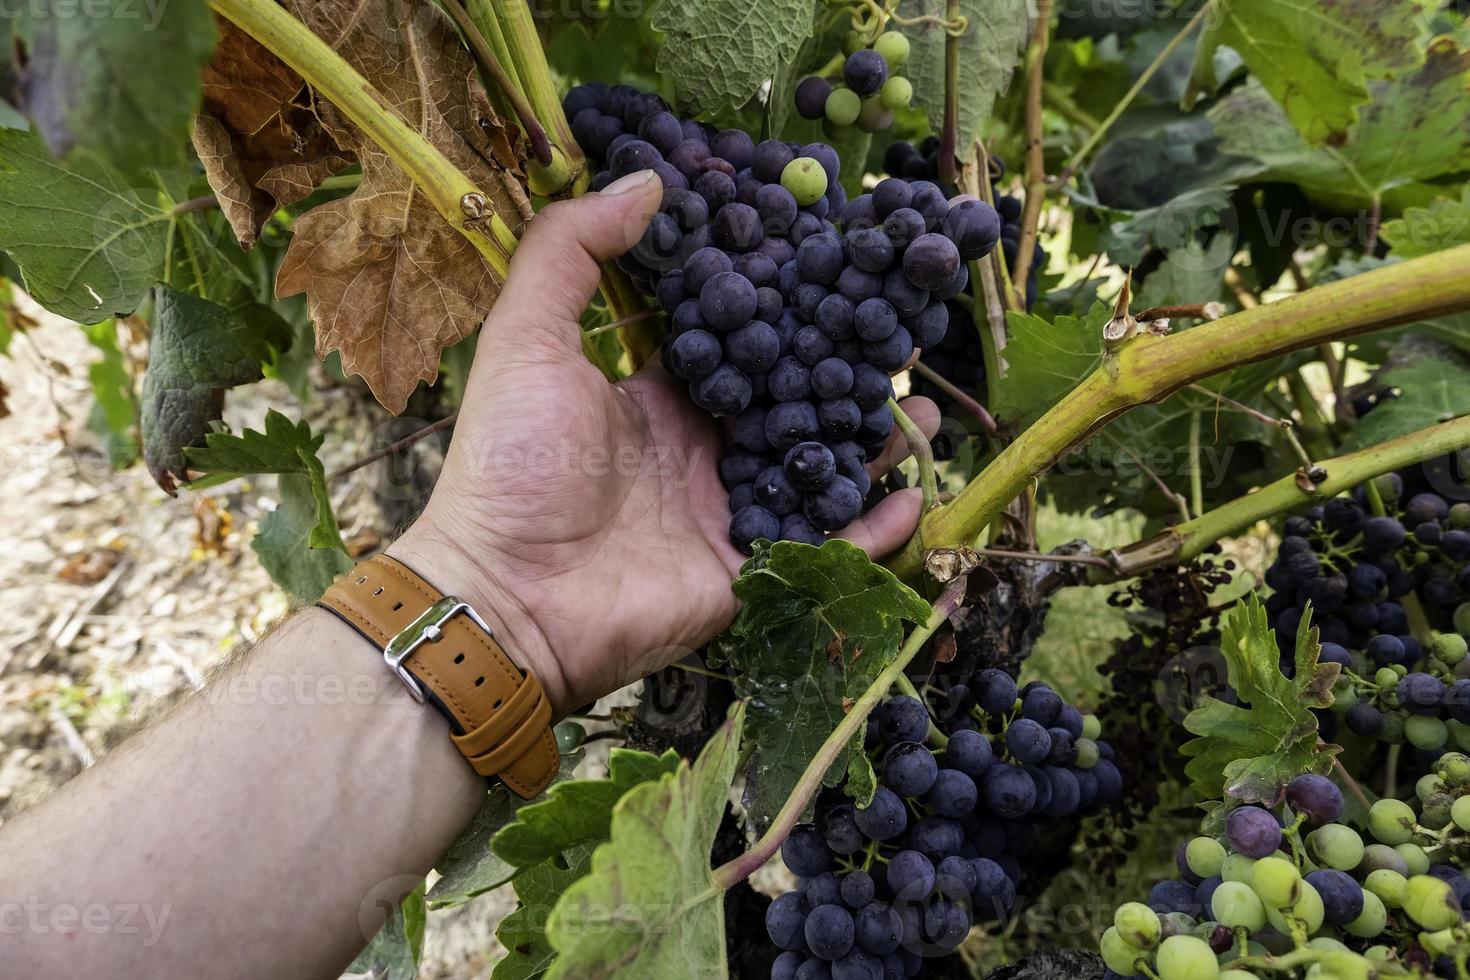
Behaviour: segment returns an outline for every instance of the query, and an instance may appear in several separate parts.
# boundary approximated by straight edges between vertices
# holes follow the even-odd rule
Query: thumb
[[[624,254],[637,243],[662,202],[662,183],[652,170],[644,170],[625,176],[599,192],[552,204],[541,210],[529,224],[510,264],[508,279],[488,319],[488,334],[521,344],[544,342],[580,352],[579,319],[597,288],[600,276],[599,264]]]

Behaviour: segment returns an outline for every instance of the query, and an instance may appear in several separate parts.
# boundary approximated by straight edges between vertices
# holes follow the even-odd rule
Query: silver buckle
[[[493,630],[468,604],[453,596],[445,596],[432,604],[412,623],[390,640],[384,649],[384,659],[408,689],[413,699],[420,704],[425,703],[425,694],[418,680],[403,665],[403,661],[426,642],[438,642],[442,637],[442,626],[456,615],[463,613],[490,636],[494,636]]]

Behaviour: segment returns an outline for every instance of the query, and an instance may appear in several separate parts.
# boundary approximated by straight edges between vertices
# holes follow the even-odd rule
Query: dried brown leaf
[[[313,209],[296,220],[293,240],[277,276],[277,295],[305,292],[316,329],[318,355],[340,350],[345,371],[361,375],[380,402],[391,411],[401,411],[418,382],[435,379],[441,351],[475,330],[499,293],[500,283],[476,250],[451,226],[399,168],[337,111],[324,103],[321,115],[339,144],[357,154],[363,169],[363,183],[352,195]],[[520,165],[504,122],[495,115],[468,55],[449,21],[436,6],[397,0],[367,0],[309,3],[296,0],[291,9],[371,82],[386,104],[412,125],[477,185],[512,231],[521,228],[526,198],[519,181],[501,179],[503,173],[518,174]]]

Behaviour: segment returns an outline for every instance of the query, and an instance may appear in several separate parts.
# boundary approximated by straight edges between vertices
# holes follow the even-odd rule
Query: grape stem
[[[331,482],[350,474],[379,460],[395,455],[427,437],[454,426],[459,412],[455,412],[398,440],[387,446],[327,474],[326,481]]]
[[[905,438],[910,452],[916,460],[921,486],[923,510],[926,512],[938,505],[938,495],[933,453],[929,440],[922,431],[905,413],[894,398],[889,398],[888,404],[897,426]]]
[[[1042,208],[1047,188],[1044,158],[1043,96],[1044,84],[1044,65],[1051,29],[1052,0],[1038,0],[1033,31],[1026,57],[1026,106],[1025,127],[1026,147],[1025,166],[1026,194],[1021,221],[1021,232],[1016,252],[1016,264],[1012,279],[1024,286],[1028,281]]]
[[[920,530],[885,565],[902,577],[915,577],[923,568],[923,547],[956,547],[970,541],[1057,460],[1132,406],[1160,401],[1185,385],[1245,364],[1394,325],[1470,308],[1470,244],[1395,263],[1167,336],[1136,335],[1107,358],[1106,362],[1075,386],[1003,451],[948,503],[924,515]],[[1457,428],[1461,439],[1449,448],[1470,444],[1470,437]]]
[[[1184,496],[1171,489],[1158,473],[1151,468],[1134,452],[1120,440],[1104,429],[1101,435],[1109,441],[1143,472],[1149,477],[1165,498],[1173,502],[1179,513],[1181,521],[1188,522],[1191,518],[1190,504]]]
[[[911,369],[933,384],[976,418],[987,438],[996,439],[999,434],[995,420],[979,401],[939,374],[921,360],[915,362]]]
[[[497,87],[517,118],[535,157],[544,166],[552,163],[552,149],[546,133],[518,85],[509,77],[499,59],[486,41],[485,37],[470,17],[460,0],[438,0],[458,28],[472,54]]]
[[[1397,769],[1403,743],[1395,743],[1390,745],[1385,760],[1385,774],[1384,797],[1393,798],[1397,796]]]
[[[950,583],[936,601],[927,620],[912,631],[892,662],[878,674],[815,754],[765,834],[747,852],[711,872],[718,888],[727,890],[750,876],[774,855],[799,821],[807,806],[820,788],[828,771],[865,723],[868,716],[931,636],[958,610],[965,596],[966,578],[962,576]]]
[[[1365,810],[1371,808],[1371,804],[1358,782],[1348,773],[1338,757],[1333,755],[1333,765],[1339,777],[1347,786]],[[1319,740],[1319,748],[1324,747],[1324,743]]]

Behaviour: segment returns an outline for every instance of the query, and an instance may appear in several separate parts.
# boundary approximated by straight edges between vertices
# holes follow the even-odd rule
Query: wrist
[[[387,555],[402,562],[442,593],[455,596],[467,603],[489,624],[507,655],[523,670],[536,675],[551,702],[554,718],[560,718],[575,706],[568,703],[569,686],[560,662],[528,606],[518,598],[506,581],[478,557],[469,553],[462,543],[424,518],[420,519],[384,551]]]

